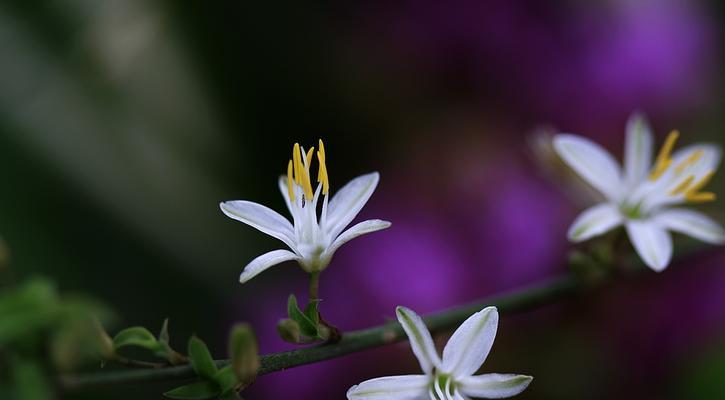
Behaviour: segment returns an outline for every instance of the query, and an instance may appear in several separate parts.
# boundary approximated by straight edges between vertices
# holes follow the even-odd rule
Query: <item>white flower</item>
[[[554,139],[555,149],[564,161],[582,178],[601,193],[607,200],[584,211],[573,223],[568,234],[570,241],[580,242],[605,233],[623,224],[634,247],[644,262],[655,271],[662,271],[670,262],[672,255],[672,239],[668,231],[678,232],[712,244],[725,244],[725,232],[721,226],[703,214],[684,208],[673,208],[673,206],[711,201],[715,199],[715,194],[701,191],[712,177],[720,161],[720,149],[714,145],[704,144],[692,145],[671,153],[679,134],[676,130],[669,134],[653,166],[653,136],[647,122],[642,116],[636,114],[629,118],[626,129],[626,141],[623,169],[606,150],[586,138],[569,134],[559,134]]]
[[[336,250],[343,244],[359,236],[390,227],[390,222],[379,220],[369,220],[361,222],[344,231],[345,227],[354,219],[373,193],[379,181],[379,174],[375,172],[357,177],[343,187],[328,201],[329,183],[325,161],[324,145],[320,139],[317,155],[319,163],[317,180],[318,184],[314,191],[311,183],[310,169],[315,147],[306,152],[298,144],[294,144],[292,160],[288,163],[287,175],[279,178],[279,187],[293,219],[293,224],[278,213],[263,205],[245,200],[228,201],[220,203],[220,208],[228,217],[240,221],[284,242],[292,251],[281,249],[266,253],[252,260],[244,269],[240,277],[240,282],[244,283],[266,269],[286,261],[296,260],[306,272],[319,272],[326,268]],[[321,212],[318,220],[318,202],[322,196]]]
[[[534,378],[529,376],[508,374],[493,374],[473,375],[481,366],[487,357],[495,338],[498,322],[498,313],[496,307],[488,307],[470,317],[454,332],[444,349],[442,358],[439,357],[430,334],[421,318],[412,310],[399,306],[396,311],[398,319],[409,338],[413,352],[418,359],[425,375],[408,375],[384,377],[369,380],[350,388],[347,393],[348,400],[421,400],[425,399],[438,400],[459,400],[473,398],[504,398],[514,396],[522,392]]]

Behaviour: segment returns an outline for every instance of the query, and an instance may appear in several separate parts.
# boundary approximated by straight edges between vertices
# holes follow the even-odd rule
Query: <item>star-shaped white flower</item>
[[[715,199],[715,194],[701,191],[712,177],[719,163],[721,154],[717,146],[706,144],[691,145],[672,153],[675,142],[680,134],[676,131],[670,133],[653,165],[653,135],[644,117],[634,114],[627,123],[624,162],[623,169],[606,150],[586,138],[569,134],[559,134],[554,139],[554,147],[563,160],[581,177],[604,196],[605,201],[586,210],[576,218],[568,233],[569,239],[574,242],[580,242],[605,233],[623,224],[634,247],[647,266],[656,271],[664,270],[671,260],[673,248],[670,231],[682,233],[711,244],[725,244],[725,230],[710,218],[698,212],[673,206],[711,201]]]
[[[363,221],[343,231],[357,215],[373,193],[379,181],[379,174],[375,172],[357,177],[343,187],[328,201],[329,183],[325,161],[324,145],[320,139],[317,155],[319,166],[317,180],[319,185],[313,190],[310,174],[310,168],[314,152],[314,147],[307,152],[297,144],[294,145],[292,160],[289,161],[287,175],[279,178],[279,187],[293,219],[293,224],[278,213],[263,205],[249,201],[239,200],[220,203],[220,208],[228,217],[240,221],[284,242],[291,251],[283,249],[271,251],[252,260],[244,269],[240,277],[240,282],[244,283],[268,268],[286,261],[295,259],[306,272],[319,272],[326,268],[336,250],[343,244],[359,236],[390,227],[390,222],[376,219]],[[322,197],[321,213],[318,219],[318,205]]]
[[[507,374],[493,374],[473,375],[481,366],[487,357],[494,341],[498,324],[498,313],[496,307],[487,307],[468,318],[453,334],[444,348],[442,358],[439,357],[430,334],[421,318],[410,309],[400,306],[396,310],[398,319],[409,338],[413,352],[418,359],[425,375],[407,375],[376,378],[361,383],[350,388],[347,393],[348,400],[461,400],[472,398],[503,398],[515,396],[523,391],[533,379],[531,376]]]

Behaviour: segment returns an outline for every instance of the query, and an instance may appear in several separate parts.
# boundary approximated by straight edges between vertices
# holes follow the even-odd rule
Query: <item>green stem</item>
[[[320,271],[312,271],[310,274],[309,297],[309,302],[311,302],[319,300],[319,287]]]
[[[582,285],[576,278],[568,275],[552,279],[508,293],[484,299],[471,304],[459,306],[429,315],[423,319],[432,333],[439,333],[453,329],[474,313],[489,305],[496,305],[501,313],[508,314],[524,311],[554,302],[577,292]],[[391,344],[407,338],[398,322],[392,320],[385,324],[375,327],[346,333],[339,342],[261,356],[260,375],[330,359],[367,349]],[[60,378],[60,384],[67,389],[76,389],[113,384],[123,384],[178,379],[194,379],[195,373],[191,366],[185,365],[152,370],[137,370],[100,372],[77,375],[65,375]],[[216,364],[220,367],[228,365],[229,360],[217,360]]]

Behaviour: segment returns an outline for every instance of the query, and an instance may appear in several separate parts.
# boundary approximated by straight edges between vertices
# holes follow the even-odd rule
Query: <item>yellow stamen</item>
[[[668,136],[663,146],[660,151],[656,160],[655,166],[650,176],[650,180],[653,181],[657,180],[669,168],[672,163],[670,156],[675,143],[679,136],[679,131],[673,130]]]
[[[687,191],[687,194],[694,194],[707,185],[714,175],[714,171],[710,170],[712,171],[709,171],[698,181]]]
[[[289,160],[287,170],[287,185],[290,201],[293,202],[295,201],[295,197],[293,187],[293,175],[292,177],[293,169],[293,164],[292,160]]]
[[[307,156],[304,154],[302,149],[298,145],[298,169],[297,173],[299,174],[297,178],[307,201],[311,201],[314,195],[311,185],[310,181],[309,172],[309,162],[303,163],[302,157],[306,157],[305,160],[307,160]]]
[[[678,165],[675,170],[676,174],[681,174],[687,167],[692,165],[698,161],[704,154],[704,152],[702,149],[695,151],[685,160]]]
[[[670,196],[675,196],[686,192],[695,179],[695,175],[690,175],[684,180],[675,188],[670,192]]]
[[[301,159],[300,161],[301,156],[301,152],[299,144],[295,142],[293,149],[293,155],[294,177],[296,184],[301,184]]]
[[[314,147],[313,147],[309,149],[306,155],[307,166],[307,170],[309,170],[310,166],[311,166],[312,156],[314,152]]]
[[[327,195],[329,191],[329,180],[326,168],[325,157],[325,151],[323,143],[321,139],[319,141],[319,149],[317,153],[319,162],[318,173],[317,181],[322,183],[322,191],[323,195]]]
[[[709,192],[698,192],[707,185],[714,175],[714,171],[710,170],[698,181],[693,184],[685,193],[685,199],[690,202],[697,203],[712,201],[716,199],[716,194]]]
[[[687,195],[687,201],[693,203],[697,203],[710,202],[716,200],[716,194],[711,192],[702,192],[691,195]]]
[[[322,157],[321,158],[324,163],[325,159],[325,150],[324,145],[321,139],[318,139],[319,150],[318,153],[318,157]]]
[[[301,178],[301,185],[304,191],[305,196],[307,200],[307,201],[311,201],[313,199],[314,195],[310,182],[309,171],[305,170],[303,170],[303,174]]]

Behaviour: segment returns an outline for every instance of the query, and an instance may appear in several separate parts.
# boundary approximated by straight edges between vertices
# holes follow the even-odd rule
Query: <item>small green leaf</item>
[[[160,347],[154,335],[147,329],[143,327],[131,327],[121,331],[113,338],[115,350],[117,350],[123,347],[134,346],[144,348],[153,351],[155,351]]]
[[[158,336],[158,339],[160,342],[168,344],[170,340],[170,337],[168,329],[169,320],[170,319],[166,318],[163,323],[161,330]]]
[[[62,319],[59,304],[59,299],[55,288],[51,281],[40,278],[34,278],[17,288],[0,291],[0,341],[0,347],[4,347],[8,343],[21,340],[26,341],[43,330]]]
[[[219,388],[221,393],[226,393],[233,390],[239,382],[232,369],[231,366],[226,366],[217,372],[214,379]]]
[[[318,325],[320,321],[320,317],[318,309],[319,304],[319,300],[314,300],[309,303],[306,307],[304,311],[304,313],[316,326]]]
[[[185,400],[202,400],[215,398],[220,395],[220,390],[214,382],[202,381],[190,384],[173,389],[164,393],[164,396],[172,399]]]
[[[179,353],[172,348],[169,343],[170,339],[169,331],[168,330],[169,320],[167,317],[163,323],[162,327],[157,339],[158,348],[154,352],[155,356],[166,359],[171,365],[178,365],[187,363],[188,361],[185,356]]]
[[[192,365],[197,374],[201,377],[208,380],[214,380],[216,374],[218,369],[205,343],[195,336],[190,338],[188,346],[188,353]]]
[[[231,366],[234,373],[240,382],[247,384],[251,383],[255,378],[260,367],[259,352],[256,338],[251,328],[248,324],[237,324],[232,329],[229,341],[229,354],[231,361]]]
[[[314,338],[318,336],[317,324],[301,311],[299,307],[296,299],[294,295],[290,295],[288,302],[288,314],[289,318],[295,321],[299,325],[301,333],[306,336]]]

